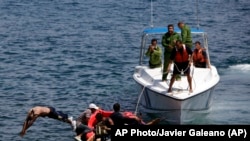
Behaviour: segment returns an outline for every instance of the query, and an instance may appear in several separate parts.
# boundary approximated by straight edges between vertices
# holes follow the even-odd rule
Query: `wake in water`
[[[238,65],[229,66],[229,70],[232,71],[241,72],[245,73],[249,73],[250,71],[250,64],[236,64]]]

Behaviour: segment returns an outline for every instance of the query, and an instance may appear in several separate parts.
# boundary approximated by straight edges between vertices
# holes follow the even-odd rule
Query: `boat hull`
[[[142,95],[139,95],[140,105],[142,106],[141,110],[146,113],[150,115],[153,114],[154,116],[161,117],[163,118],[165,123],[170,124],[195,124],[196,119],[200,118],[201,116],[203,120],[205,115],[206,116],[212,104],[213,96],[213,92],[216,86],[215,86],[208,90],[189,98],[184,100],[176,99],[151,90],[149,88],[145,88],[141,84],[137,83],[138,87],[137,86],[139,93]]]
[[[180,124],[191,123],[198,117],[199,113],[204,113],[204,111],[208,111],[212,104],[213,97],[213,93],[219,81],[219,76],[215,67],[212,67],[210,71],[210,69],[201,69],[193,68],[193,79],[192,83],[194,87],[194,92],[192,93],[189,92],[186,77],[182,76],[181,80],[175,82],[174,89],[171,93],[167,93],[169,82],[162,82],[161,79],[162,74],[160,68],[156,69],[150,69],[144,66],[138,66],[135,70],[134,76],[133,77],[136,83],[136,87],[138,91],[138,104],[142,107],[144,112],[148,114],[156,114],[161,117],[165,117],[167,122],[173,124]],[[168,81],[170,78],[168,76]]]
[[[190,97],[186,99],[177,99],[161,93],[159,93],[150,89],[150,88],[145,87],[145,89],[143,85],[137,83],[138,92],[140,93],[139,97],[140,101],[140,104],[145,108],[152,110],[162,111],[171,110],[205,110],[209,108],[210,108],[212,101],[213,93],[215,86],[205,91]]]

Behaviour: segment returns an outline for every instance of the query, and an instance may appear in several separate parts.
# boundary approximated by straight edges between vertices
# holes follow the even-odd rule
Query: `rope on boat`
[[[138,107],[141,99],[141,95],[142,96],[144,91],[146,87],[147,86],[143,86],[143,88],[138,98],[135,110],[134,114],[137,115],[138,111]],[[196,88],[196,84],[193,76],[194,72],[194,68],[193,66],[192,73],[192,78],[194,82]],[[186,70],[188,67],[185,69]],[[166,73],[166,72],[165,71],[165,73]],[[168,83],[168,85],[169,85],[169,84]],[[187,89],[188,89],[188,88],[187,87]],[[194,88],[193,89],[194,91]]]
[[[194,69],[195,67],[193,65],[192,74],[192,78],[195,86],[192,86],[193,88],[194,91],[196,87],[196,85],[194,77]]]
[[[138,99],[135,110],[134,114],[137,115],[138,107],[138,106],[140,102],[141,97],[146,87],[147,86],[144,86],[138,98]]]
[[[147,86],[143,86],[143,88],[138,98],[135,110],[134,114],[137,115],[138,111],[138,107],[141,99],[141,95],[142,96],[144,91],[146,87]],[[196,86],[195,81],[193,77],[194,72],[194,68],[193,66],[192,73],[192,78],[194,81],[195,86]],[[185,71],[191,66],[189,66],[183,71]],[[176,66],[179,72],[180,72],[177,66]],[[169,73],[167,72],[162,72],[165,73]],[[176,65],[176,64],[175,63],[175,65]],[[169,84],[168,83],[168,85],[169,85]]]
[[[181,73],[182,76],[184,73],[190,66],[186,66],[188,67],[183,71],[183,69],[180,71],[177,65],[174,63],[175,67],[176,65],[177,71]]]
[[[183,71],[183,70],[180,71],[177,65],[174,63],[175,67],[176,65],[177,71],[181,73],[182,76],[184,72],[189,68],[190,68],[190,66],[186,66],[188,67]],[[195,88],[196,86],[195,80],[193,76],[194,76],[194,67],[195,69],[194,65],[192,71],[191,69],[192,73],[191,71],[191,76],[194,82]],[[193,89],[194,91],[194,87],[193,85]],[[188,85],[188,87],[189,87],[189,86]],[[187,87],[187,89],[188,89],[188,88]]]

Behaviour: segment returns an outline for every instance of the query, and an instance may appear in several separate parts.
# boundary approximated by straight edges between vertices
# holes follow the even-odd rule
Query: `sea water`
[[[138,94],[135,87],[135,83],[132,78],[133,71],[139,60],[139,49],[141,37],[141,32],[144,28],[152,26],[166,26],[170,24],[176,25],[180,19],[191,26],[198,26],[208,32],[208,41],[211,63],[217,67],[221,79],[214,92],[213,102],[209,112],[196,118],[192,123],[197,124],[250,124],[250,88],[250,56],[249,52],[250,36],[249,22],[250,0],[236,0],[202,1],[197,5],[196,1],[173,0],[167,1],[153,1],[153,11],[150,1],[140,0],[108,0],[104,1],[100,0],[95,1],[91,0],[44,0],[40,1],[36,0],[31,1],[27,0],[5,0],[0,3],[0,120],[0,140],[28,141],[32,140],[41,141],[47,141],[64,140],[73,141],[74,133],[68,124],[48,118],[38,118],[35,123],[31,126],[23,139],[19,135],[28,110],[35,105],[50,105],[76,118],[92,101],[103,109],[112,110],[112,105],[118,101],[121,105],[122,110],[135,111]],[[142,113],[143,117],[147,122],[153,116]]]

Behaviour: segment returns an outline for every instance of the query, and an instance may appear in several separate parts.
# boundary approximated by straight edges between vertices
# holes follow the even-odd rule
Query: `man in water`
[[[76,131],[76,136],[74,137],[77,141],[81,141],[83,137],[87,136],[85,135],[88,133],[93,131],[94,130],[87,126],[88,124],[88,122],[92,114],[96,112],[96,111],[100,108],[93,103],[90,103],[92,104],[89,104],[89,106],[85,111],[81,113],[79,117],[77,118],[76,123],[76,128],[75,133]],[[83,136],[84,134],[85,136]]]
[[[113,106],[113,112],[110,116],[110,117],[112,120],[114,124],[114,125],[118,126],[122,126],[127,124],[128,125],[154,125],[159,123],[161,119],[159,118],[154,119],[151,121],[147,123],[146,123],[139,117],[135,115],[130,112],[120,112],[120,105],[119,103],[115,103]]]
[[[72,117],[68,118],[68,115],[60,111],[56,111],[56,109],[52,107],[42,106],[36,106],[32,108],[31,108],[28,113],[25,121],[23,125],[22,132],[21,130],[20,135],[22,138],[25,134],[27,130],[35,121],[38,117],[47,117],[68,123],[72,126],[75,131],[76,125],[76,121],[72,119],[74,118]]]

